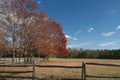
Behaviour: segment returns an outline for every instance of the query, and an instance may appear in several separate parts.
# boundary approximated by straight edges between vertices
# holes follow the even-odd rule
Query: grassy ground
[[[36,77],[42,78],[49,77],[65,78],[81,78],[81,69],[74,69],[58,68],[36,68]],[[54,58],[50,58],[50,61],[39,62],[39,58],[38,60],[37,58],[38,62],[35,64],[44,65],[58,65],[73,66],[81,66],[82,64],[82,62],[95,62],[100,63],[115,64],[120,64],[120,60],[115,60],[105,59],[107,60],[103,59],[64,59]],[[95,66],[91,65],[93,66],[87,66],[87,74],[114,74],[118,75],[119,74],[120,76],[120,67],[111,67],[99,66]],[[1,69],[4,70],[31,70],[32,68],[33,67],[23,68],[12,68],[2,67],[4,68],[0,68],[1,71]],[[99,79],[87,78],[87,80],[120,80],[120,78],[118,79]],[[31,76],[31,74],[26,74],[27,73],[23,74],[17,74],[20,75],[24,76],[28,75]],[[15,74],[10,74],[13,75]]]

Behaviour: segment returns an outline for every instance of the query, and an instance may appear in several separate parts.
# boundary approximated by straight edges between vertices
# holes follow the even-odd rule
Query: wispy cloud
[[[92,27],[91,26],[88,30],[89,33],[93,31],[95,29]]]
[[[65,35],[66,38],[72,40],[79,40],[75,37],[73,37],[69,35]]]
[[[76,35],[82,32],[80,29],[79,31],[75,32],[74,35]]]
[[[116,13],[117,11],[116,10],[112,10],[112,13]]]
[[[87,42],[85,43],[73,44],[66,46],[69,47],[76,48],[77,47],[81,47],[93,44],[89,42]]]
[[[67,35],[64,36],[68,39],[71,39],[71,36]]]
[[[79,40],[75,37],[73,37],[73,40]]]
[[[102,33],[102,35],[107,37],[110,36],[114,35],[116,32],[114,31],[112,32],[110,32]]]
[[[112,46],[117,45],[117,42],[119,41],[113,41],[109,42],[106,42],[98,45],[104,47],[108,46]]]
[[[116,29],[117,30],[119,30],[120,29],[120,25],[118,25]]]
[[[39,5],[40,4],[43,2],[39,0],[37,1]]]

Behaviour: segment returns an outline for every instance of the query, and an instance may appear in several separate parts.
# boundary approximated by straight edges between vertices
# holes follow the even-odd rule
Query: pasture
[[[81,77],[81,69],[77,68],[78,69],[67,68],[69,69],[65,68],[47,68],[41,67],[43,68],[36,67],[36,77],[41,78],[55,77],[56,78],[75,78],[80,79]],[[104,59],[66,59],[54,58],[50,58],[50,60],[48,61],[38,61],[41,59],[36,58],[36,62],[37,60],[36,64],[39,65],[53,65],[68,66],[81,66],[82,64],[82,62],[94,62],[98,63],[113,64],[120,64],[120,60]],[[87,74],[101,74],[99,75],[107,74],[120,75],[120,67],[115,67],[103,66],[87,65],[86,68],[87,66],[87,71],[86,69]],[[15,70],[31,70],[32,68],[33,67],[22,68],[24,67],[18,68],[7,67],[3,67],[1,68],[0,69],[1,70],[10,70],[8,71],[12,70],[10,71]],[[101,78],[99,79],[97,78],[87,78],[87,80],[120,80],[120,78],[113,79],[111,78],[103,78],[105,79]],[[21,73],[17,74],[6,74],[9,75],[27,76],[25,75],[30,76],[32,75],[29,73]],[[3,75],[7,75],[5,74],[0,74],[1,76]],[[8,80],[10,80],[9,78]]]

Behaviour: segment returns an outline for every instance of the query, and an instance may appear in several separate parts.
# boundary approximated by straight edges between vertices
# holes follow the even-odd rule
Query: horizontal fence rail
[[[113,67],[111,66],[116,67],[120,67],[120,63],[119,65],[115,64],[109,64],[97,63],[84,63],[88,65],[93,65],[104,66],[108,66]]]
[[[89,76],[86,72],[86,65],[91,65],[102,66],[115,67],[120,67],[120,64],[110,64],[96,63],[83,63],[83,80],[86,80],[87,77],[92,78],[120,78],[120,74],[117,75],[111,74],[104,75],[106,74],[99,75],[101,74],[97,75],[90,75],[89,73]]]
[[[26,64],[28,65],[24,64],[13,64],[9,65],[11,64],[4,65],[0,65],[0,67],[32,67],[32,68],[31,72],[30,70],[23,71],[17,70],[19,71],[10,71],[6,70],[2,71],[1,69],[0,73],[11,73],[15,74],[24,73],[31,73],[33,75],[31,76],[19,76],[15,75],[17,76],[9,75],[4,75],[0,76],[0,78],[15,78],[28,79],[35,80],[36,79],[41,80],[37,78],[35,78],[35,63],[33,61],[33,64]]]
[[[0,67],[31,67],[33,65],[27,65],[21,64],[19,65],[16,64],[12,65],[0,65]]]
[[[0,76],[0,78],[17,78],[28,79],[32,79],[32,77],[24,76]]]
[[[97,63],[88,62],[86,63],[82,62],[82,66],[69,66],[55,65],[36,65],[34,60],[33,59],[33,64],[26,64],[28,65],[24,64],[19,64],[5,65],[0,65],[0,67],[32,67],[32,69],[30,72],[29,70],[25,71],[4,71],[6,70],[2,71],[1,69],[0,73],[31,73],[32,74],[31,78],[30,76],[11,76],[13,75],[9,76],[10,75],[3,76],[5,75],[1,76],[0,77],[1,78],[21,78],[26,79],[26,78],[34,80],[38,80],[36,79],[41,80],[45,80],[47,79],[38,78],[34,75],[36,75],[36,67],[41,68],[71,68],[69,69],[73,68],[73,69],[77,68],[81,68],[81,77],[80,75],[81,79],[73,79],[63,78],[59,80],[87,80],[87,77],[92,78],[120,78],[120,77],[119,73],[118,75],[106,74],[108,75],[101,74],[97,75],[99,74],[94,75],[92,74],[87,74],[87,69],[86,71],[87,67],[85,66],[90,65],[103,66],[116,67],[120,67],[120,64],[111,64]]]
[[[34,71],[0,71],[0,73],[32,73]]]
[[[113,75],[109,74],[111,75],[86,75],[86,77],[95,78],[120,78],[120,75]]]
[[[82,66],[65,66],[53,65],[35,65],[35,67],[43,67],[56,68],[82,68]]]
[[[67,78],[63,78],[59,80],[83,80],[81,79],[73,79]]]

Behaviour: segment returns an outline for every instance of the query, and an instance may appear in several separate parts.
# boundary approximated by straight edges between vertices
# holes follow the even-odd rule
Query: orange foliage
[[[4,12],[6,14],[13,14],[12,16],[10,15],[5,15],[6,20],[9,25],[5,24],[7,26],[8,30],[8,32],[7,33],[11,36],[9,36],[13,41],[13,48],[19,48],[26,52],[30,53],[34,51],[36,51],[41,54],[41,53],[44,54],[48,55],[65,54],[67,52],[66,47],[66,38],[63,32],[62,33],[62,28],[60,24],[59,24],[51,18],[44,13],[46,12],[36,12],[37,7],[36,2],[34,2],[31,0],[4,0],[4,3],[6,6],[3,7],[6,9]],[[9,5],[10,3],[12,5]],[[8,8],[9,6],[11,8]],[[6,11],[7,9],[9,10],[7,11]],[[7,3],[8,5],[6,5]]]

